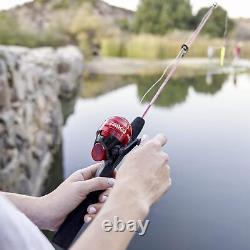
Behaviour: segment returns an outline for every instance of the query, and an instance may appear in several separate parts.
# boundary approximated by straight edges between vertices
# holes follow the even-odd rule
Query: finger
[[[111,189],[110,188],[108,189],[102,193],[99,197],[99,201],[102,203],[104,203],[107,199],[109,196]]]
[[[117,170],[116,168],[113,172],[112,176],[115,180],[117,174]]]
[[[169,165],[166,165],[167,171],[167,182],[168,184],[167,188],[170,188],[172,184],[171,171],[171,170]]]
[[[92,178],[95,177],[97,171],[101,166],[102,168],[103,163],[98,163],[93,165],[92,165],[86,168],[82,169],[82,173],[84,180],[87,180]]]
[[[90,223],[94,218],[94,216],[92,215],[86,214],[84,217],[84,222],[86,223]]]
[[[100,177],[95,177],[97,178],[93,178],[86,181],[83,181],[82,184],[85,189],[87,192],[88,193],[99,190],[105,190],[109,188],[114,186],[115,181],[116,180],[112,178]]]
[[[169,178],[169,183],[168,187],[170,188],[172,185],[172,178]]]
[[[100,203],[96,203],[96,204],[91,205],[87,208],[87,212],[89,215],[96,214],[98,213],[103,206],[105,204]]]
[[[102,163],[97,163],[82,169],[80,169],[73,173],[67,180],[72,181],[81,181],[89,179],[95,176],[95,174],[98,168],[102,166]]]
[[[167,165],[167,169],[169,177],[171,174],[171,169],[169,165]]]
[[[168,163],[169,161],[169,155],[167,153],[163,152],[161,152],[161,155],[163,159],[164,163]]]
[[[159,134],[155,136],[152,140],[154,142],[158,145],[162,147],[167,143],[167,139],[165,135],[163,134]]]
[[[89,223],[94,220],[97,215],[98,214],[88,214],[84,216],[84,219],[85,223]]]
[[[97,170],[101,167],[103,163],[97,163],[82,169],[80,169],[73,173],[68,179],[70,181],[81,181],[90,179],[94,177],[96,173]]]

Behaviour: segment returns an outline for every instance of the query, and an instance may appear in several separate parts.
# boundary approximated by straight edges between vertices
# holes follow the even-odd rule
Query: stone
[[[5,75],[0,75],[0,108],[9,108],[10,104],[11,95],[8,84],[7,85],[7,80],[6,75],[4,76]],[[1,66],[1,60],[0,62],[0,68]]]
[[[2,136],[6,131],[6,130],[5,126],[1,123],[0,124],[0,136]]]
[[[51,166],[53,154],[62,141],[61,134],[62,136],[63,117],[60,98],[70,98],[75,95],[79,85],[83,70],[83,57],[79,49],[73,46],[69,46],[57,49],[49,48],[42,48],[30,49],[13,46],[0,46],[0,190],[38,195],[42,188],[43,183]]]

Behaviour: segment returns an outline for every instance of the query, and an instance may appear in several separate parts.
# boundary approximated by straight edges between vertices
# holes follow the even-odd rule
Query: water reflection
[[[214,94],[221,90],[223,84],[228,76],[226,75],[214,75],[208,72],[209,76],[209,83],[207,83],[207,75],[183,77],[171,80],[171,84],[168,85],[166,90],[162,92],[159,98],[154,105],[158,106],[167,107],[171,107],[177,104],[185,102],[188,95],[188,91],[191,86],[197,93]],[[93,76],[86,79],[81,94],[82,98],[87,98],[96,97],[104,94],[121,87],[126,86],[133,83],[137,85],[138,93],[138,98],[141,99],[146,92],[157,79],[158,75],[146,76],[139,75],[127,76],[106,76]],[[156,90],[155,88],[144,100],[144,103],[150,101],[152,97]]]
[[[152,249],[163,250],[167,249],[182,250],[201,250],[222,249],[233,250],[237,249],[244,250],[249,249],[250,243],[249,231],[250,225],[250,187],[249,183],[250,163],[249,153],[250,137],[250,118],[249,114],[250,102],[250,75],[241,73],[237,78],[237,85],[234,84],[234,75],[228,75],[213,76],[209,83],[206,82],[206,76],[188,77],[172,80],[168,88],[163,94],[157,105],[153,107],[148,116],[144,132],[150,136],[162,131],[168,136],[169,142],[166,149],[170,155],[171,161],[173,184],[171,191],[152,210],[149,217],[151,221],[149,229],[145,237],[136,237],[130,245],[129,250],[147,250]],[[134,76],[113,78],[109,77],[93,78],[85,83],[81,97],[76,102],[74,112],[68,119],[63,130],[64,144],[63,150],[64,160],[64,173],[66,177],[75,170],[93,163],[90,152],[94,139],[96,130],[105,119],[112,115],[121,115],[131,120],[136,116],[144,111],[146,103],[141,104],[140,99],[148,87],[157,77],[144,77]]]

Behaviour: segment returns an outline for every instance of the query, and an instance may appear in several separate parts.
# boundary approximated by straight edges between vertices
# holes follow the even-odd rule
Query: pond
[[[165,149],[170,156],[170,162],[173,185],[171,189],[158,204],[153,207],[149,216],[150,225],[146,235],[142,237],[136,236],[130,245],[129,250],[148,250],[152,249],[165,250],[195,250],[250,249],[250,159],[249,155],[250,145],[250,75],[246,73],[236,75],[232,73],[227,75],[208,75],[181,77],[172,80],[146,118],[146,124],[143,133],[152,136],[162,131],[168,138],[168,143]],[[143,112],[147,103],[140,104],[140,99],[152,82],[156,81],[156,76],[98,76],[94,76],[84,82],[80,97],[76,101],[73,112],[68,118],[63,130],[63,142],[64,176],[69,176],[73,171],[93,163],[90,153],[95,137],[96,131],[105,119],[114,115],[124,116],[131,121]]]

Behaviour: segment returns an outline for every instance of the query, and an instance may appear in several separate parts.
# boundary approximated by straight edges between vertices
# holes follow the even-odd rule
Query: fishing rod
[[[165,69],[163,74],[156,83],[154,83],[150,89],[146,93],[143,98],[163,79],[169,68],[170,70],[162,84],[146,108],[142,116],[138,117],[131,123],[125,118],[117,116],[107,119],[98,130],[96,134],[96,138],[91,153],[93,160],[98,161],[104,161],[104,164],[99,169],[96,174],[96,177],[112,177],[113,173],[115,169],[126,155],[134,148],[141,143],[141,139],[138,138],[145,124],[144,118],[163,90],[177,69],[182,59],[187,53],[199,34],[217,6],[215,2],[205,15],[196,29],[191,35],[189,39],[181,47],[181,49],[173,63]],[[89,194],[83,202],[69,214],[53,238],[52,242],[63,249],[68,249],[78,234],[84,224],[84,217],[87,213],[87,208],[91,205],[97,203],[100,195],[104,191],[96,191]]]
[[[145,94],[142,99],[141,102],[144,100],[147,95],[157,84],[161,82],[161,81],[169,70],[169,72],[166,77],[162,84],[148,105],[142,116],[142,118],[144,118],[157,99],[172,77],[177,69],[181,61],[185,56],[188,52],[191,47],[201,31],[209,19],[217,5],[217,3],[214,3],[209,9],[203,18],[198,26],[185,43],[181,46],[181,49],[178,54],[174,61],[168,66],[167,66],[162,75],[149,89]]]

